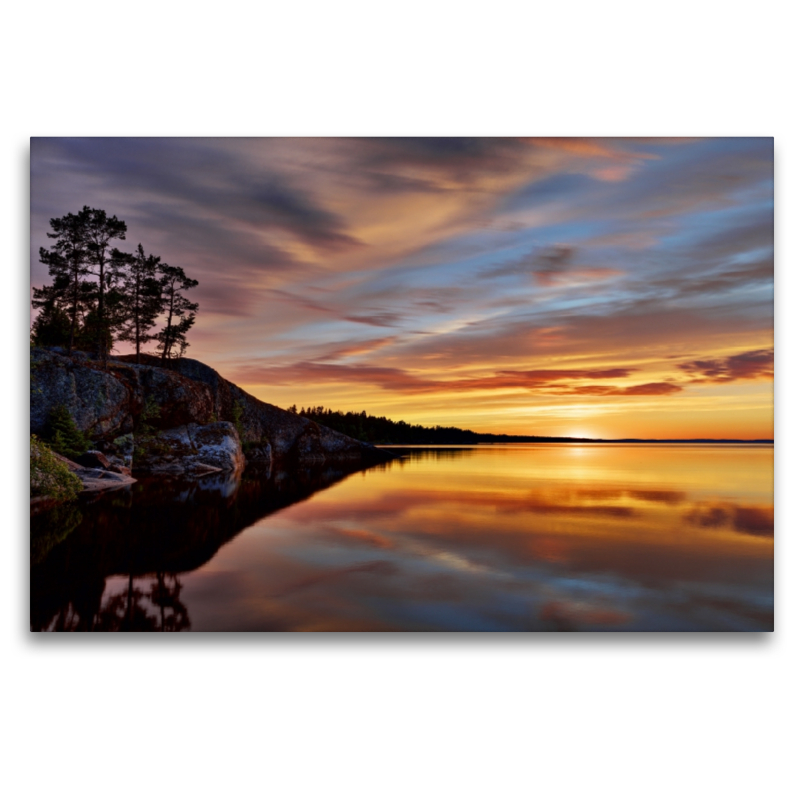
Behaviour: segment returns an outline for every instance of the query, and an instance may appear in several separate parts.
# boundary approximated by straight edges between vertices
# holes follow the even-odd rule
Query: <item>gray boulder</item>
[[[193,477],[214,472],[240,472],[246,464],[236,427],[230,422],[219,422],[203,426],[193,423],[162,431],[139,440],[137,444],[139,450],[134,454],[136,471],[158,474],[184,475]]]

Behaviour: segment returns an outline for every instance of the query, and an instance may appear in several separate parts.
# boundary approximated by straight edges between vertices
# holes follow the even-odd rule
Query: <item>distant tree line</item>
[[[189,301],[183,292],[197,286],[198,282],[188,277],[182,268],[164,263],[159,256],[147,254],[141,244],[130,254],[111,245],[116,240],[126,240],[127,224],[102,210],[85,207],[79,212],[50,220],[51,231],[46,235],[54,241],[52,248],[39,248],[40,261],[48,266],[52,284],[33,289],[32,305],[40,312],[31,329],[31,343],[40,346],[62,346],[69,352],[82,349],[93,353],[105,363],[116,341],[130,342],[134,347],[138,362],[142,349],[148,342],[155,341],[162,363],[183,355],[188,347],[187,334],[195,321],[198,304]]]
[[[481,434],[455,427],[412,425],[404,421],[394,421],[387,418],[368,415],[365,411],[357,412],[333,411],[322,406],[297,409],[295,405],[287,410],[344,434],[365,442],[376,444],[441,445],[456,444],[507,443],[519,443],[557,440],[550,437],[520,436],[501,434]]]

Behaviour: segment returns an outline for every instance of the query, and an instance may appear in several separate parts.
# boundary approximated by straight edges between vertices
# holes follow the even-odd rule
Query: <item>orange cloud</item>
[[[663,382],[655,382],[625,387],[607,386],[582,386],[567,388],[562,390],[556,389],[552,391],[556,394],[592,395],[603,396],[659,396],[672,394],[682,391],[682,387],[673,383]]]
[[[749,351],[718,359],[697,360],[678,364],[679,368],[693,377],[692,383],[726,383],[739,380],[769,378],[774,377],[774,351],[770,349]]]
[[[414,394],[467,391],[525,390],[559,394],[632,395],[664,395],[680,391],[682,387],[669,383],[652,383],[626,387],[603,385],[587,385],[575,386],[567,382],[578,380],[603,380],[628,377],[634,370],[630,368],[608,368],[517,370],[503,370],[486,376],[457,378],[446,380],[434,379],[398,368],[309,362],[300,362],[284,367],[240,367],[235,378],[248,385],[256,385],[297,382],[309,384],[334,383],[374,385],[394,392]]]

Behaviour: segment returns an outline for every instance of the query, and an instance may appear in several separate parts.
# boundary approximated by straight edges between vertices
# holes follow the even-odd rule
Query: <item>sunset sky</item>
[[[481,432],[618,438],[771,438],[773,429],[773,139],[139,139],[31,139],[31,285],[49,281],[37,249],[47,245],[48,220],[88,206],[104,209],[129,225],[124,250],[141,245],[201,282],[190,295],[201,304],[189,352],[261,399],[283,407],[321,405],[427,424],[455,425]]]

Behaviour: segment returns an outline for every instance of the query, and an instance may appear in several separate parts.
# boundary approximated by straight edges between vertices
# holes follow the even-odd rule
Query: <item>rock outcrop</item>
[[[129,475],[109,469],[87,467],[72,461],[58,454],[54,454],[57,459],[66,465],[69,470],[81,480],[84,492],[98,492],[116,489],[133,484],[137,481]]]
[[[137,469],[156,474],[168,474],[195,477],[214,472],[239,472],[245,467],[245,460],[238,434],[234,425],[228,422],[220,422],[202,426],[193,423],[162,431],[146,439],[141,447],[142,451],[136,461]]]
[[[194,359],[182,358],[170,363],[170,369],[194,383],[207,387],[211,394],[214,418],[224,420],[237,420],[242,433],[242,438],[249,451],[258,451],[258,458],[263,459],[263,453],[268,451],[273,461],[293,460],[302,463],[318,463],[346,461],[372,463],[388,460],[388,456],[377,448],[341,434],[298,415],[257,399],[220,375],[214,369]],[[157,367],[159,359],[144,355],[141,359],[151,367]],[[129,363],[134,360],[134,356],[122,356],[119,360]]]
[[[55,407],[64,405],[81,431],[91,438],[94,449],[103,452],[112,470],[191,475],[241,469],[246,453],[248,462],[268,468],[284,463],[307,464],[344,463],[354,466],[374,464],[392,457],[380,450],[253,397],[208,366],[192,359],[180,359],[163,368],[155,357],[143,356],[141,365],[128,355],[109,361],[107,371],[81,353],[66,354],[36,347],[31,352],[31,433],[46,435],[49,416]]]
[[[112,372],[105,372],[80,354],[71,358],[37,347],[31,354],[30,432],[39,435],[45,434],[50,412],[57,406],[64,405],[79,428],[93,438],[100,438],[112,432],[126,433],[132,431],[134,406],[129,389]]]

